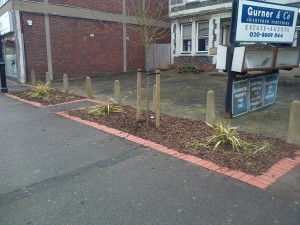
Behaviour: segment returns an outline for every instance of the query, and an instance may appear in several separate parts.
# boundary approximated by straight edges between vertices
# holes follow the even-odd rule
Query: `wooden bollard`
[[[86,96],[87,98],[91,98],[93,97],[92,82],[90,77],[86,77]]]
[[[114,85],[114,100],[119,104],[121,103],[120,88],[120,82],[119,80],[115,80]]]
[[[51,76],[50,72],[46,72],[46,83],[47,83],[50,88],[51,86]]]
[[[141,119],[141,71],[140,68],[137,72],[137,110],[136,119],[139,120]]]
[[[155,108],[156,112],[156,127],[159,128],[160,126],[160,71],[158,70],[156,70],[156,110]]]
[[[153,85],[153,110],[155,113],[156,109],[156,85],[157,84]]]
[[[65,93],[69,93],[69,87],[68,80],[68,76],[69,75],[65,74],[63,76],[63,89]]]
[[[288,135],[288,143],[300,145],[300,101],[296,101],[298,100],[294,101],[293,101],[291,106],[290,117]]]
[[[31,70],[31,83],[32,85],[36,85],[36,74],[34,70]]]
[[[216,116],[215,113],[215,96],[214,91],[210,90],[209,92],[208,90],[207,97],[206,114],[206,123],[207,123],[213,126],[215,123]]]

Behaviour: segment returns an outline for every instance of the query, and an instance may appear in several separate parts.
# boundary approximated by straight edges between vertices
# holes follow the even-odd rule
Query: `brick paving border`
[[[23,102],[27,103],[40,108],[44,108],[56,106],[69,104],[79,102],[86,101],[95,102],[91,99],[82,99],[71,101],[69,101],[61,103],[49,105],[43,105],[40,103],[35,102],[23,99],[23,98],[18,97],[14,95],[9,94],[5,94],[6,96],[20,101]]]
[[[300,150],[297,150],[295,159],[286,158],[281,160],[275,164],[265,173],[261,175],[257,176],[250,175],[243,172],[238,171],[229,169],[225,167],[221,167],[209,161],[193,156],[186,154],[180,153],[174,149],[170,149],[164,146],[151,141],[140,138],[113,128],[108,127],[100,124],[80,119],[80,118],[68,115],[66,112],[59,112],[55,113],[61,116],[72,120],[92,127],[117,136],[139,144],[153,149],[166,154],[183,160],[200,166],[205,168],[227,176],[241,181],[262,189],[266,189],[277,180],[283,176],[296,166],[300,164]],[[58,105],[62,105],[67,104],[84,101],[88,101],[96,103],[100,103],[102,102],[97,100],[91,99],[83,99],[52,105],[43,106],[42,104],[26,100],[10,94],[4,94],[7,96],[14,99],[33,105],[40,108],[44,108]]]
[[[266,172],[259,176],[255,176],[238,171],[229,169],[225,167],[221,167],[211,162],[197,157],[182,153],[180,153],[174,149],[170,149],[164,146],[148,140],[140,138],[135,136],[104,125],[84,120],[77,117],[71,116],[65,112],[59,112],[55,113],[61,116],[97,129],[117,136],[136,143],[150,148],[166,154],[180,159],[200,166],[205,168],[241,181],[262,189],[266,189],[277,180],[283,176],[296,166],[300,164],[300,150],[297,150],[295,159],[286,158],[281,160],[275,164]]]
[[[28,104],[30,104],[36,107],[43,108],[51,107],[56,106],[68,104],[85,101],[87,101],[99,104],[104,102],[98,100],[87,98],[71,101],[64,102],[56,104],[47,105],[43,105],[40,103],[39,103],[32,101],[27,100],[16,96],[8,93],[4,94],[8,97],[24,102]],[[16,82],[8,80],[10,81],[7,81],[13,84],[17,84],[22,86],[31,87],[31,88],[34,87],[33,85],[29,84],[20,84]]]

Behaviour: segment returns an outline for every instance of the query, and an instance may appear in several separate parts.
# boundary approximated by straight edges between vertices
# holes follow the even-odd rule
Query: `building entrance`
[[[17,70],[16,53],[15,42],[13,34],[9,35],[4,37],[4,55],[5,63],[6,75],[11,77],[18,78]]]

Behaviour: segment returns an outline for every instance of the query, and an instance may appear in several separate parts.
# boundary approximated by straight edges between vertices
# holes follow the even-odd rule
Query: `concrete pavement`
[[[37,225],[60,224],[64,225],[121,224],[252,224],[299,224],[300,218],[300,166],[296,167],[285,176],[273,184],[266,190],[262,190],[249,185],[150,149],[61,117],[52,112],[65,109],[56,107],[42,108],[37,108],[9,98],[0,94],[0,118],[1,130],[0,141],[1,145],[0,152],[0,225],[18,225],[26,224]],[[13,90],[20,87],[10,85],[8,90]]]

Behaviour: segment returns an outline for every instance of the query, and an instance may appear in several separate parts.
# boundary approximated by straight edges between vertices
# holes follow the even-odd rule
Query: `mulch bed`
[[[196,156],[213,162],[221,166],[240,171],[254,175],[259,175],[267,171],[273,165],[281,159],[289,157],[294,159],[296,150],[300,149],[300,147],[289,144],[279,139],[275,139],[245,132],[240,132],[240,138],[248,142],[254,143],[258,146],[267,141],[272,144],[272,151],[262,151],[254,155],[246,157],[232,150],[231,146],[227,145],[221,146],[217,150],[213,150],[214,144],[208,149],[203,147],[197,150],[188,144],[195,141],[207,142],[207,138],[213,134],[213,129],[201,121],[197,121],[166,115],[161,115],[161,127],[157,129],[155,126],[155,121],[151,120],[148,126],[145,123],[145,112],[142,112],[142,120],[136,122],[136,110],[130,106],[122,106],[125,112],[119,113],[112,113],[106,116],[95,116],[87,113],[86,109],[68,111],[69,115],[78,117],[85,120],[94,122],[114,128],[141,138],[149,140],[180,152]]]
[[[52,88],[49,92],[49,97],[37,96],[39,97],[32,97],[29,95],[33,92],[31,90],[12,92],[9,93],[18,97],[26,100],[35,102],[40,103],[44,106],[52,105],[67,102],[84,99],[84,97],[73,94],[67,93],[65,93],[61,91],[53,89]]]
[[[240,131],[239,135],[241,139],[259,146],[263,143],[267,142],[272,144],[272,151],[261,151],[257,154],[246,157],[236,151],[232,151],[232,147],[228,145],[222,145],[216,150],[212,150],[215,144],[211,144],[209,148],[201,147],[196,149],[189,144],[198,141],[207,144],[207,138],[213,134],[213,129],[201,121],[182,118],[161,114],[161,124],[160,128],[156,128],[154,119],[151,119],[149,125],[146,125],[145,117],[145,111],[142,111],[142,119],[136,122],[136,109],[130,106],[122,106],[124,112],[118,113],[114,113],[104,116],[97,116],[87,113],[86,109],[73,110],[68,112],[70,116],[75,116],[88,121],[94,122],[111,127],[144,139],[149,140],[175,150],[179,152],[188,154],[208,160],[220,166],[254,175],[259,175],[267,171],[270,167],[283,158],[295,158],[295,150],[299,150],[300,146],[293,145],[289,144],[282,140]],[[85,98],[74,94],[68,94],[51,88],[49,98],[41,97],[30,97],[31,90],[15,92],[10,93],[16,96],[31,101],[40,103],[44,106],[58,104],[83,99]],[[155,116],[151,111],[150,115]]]

